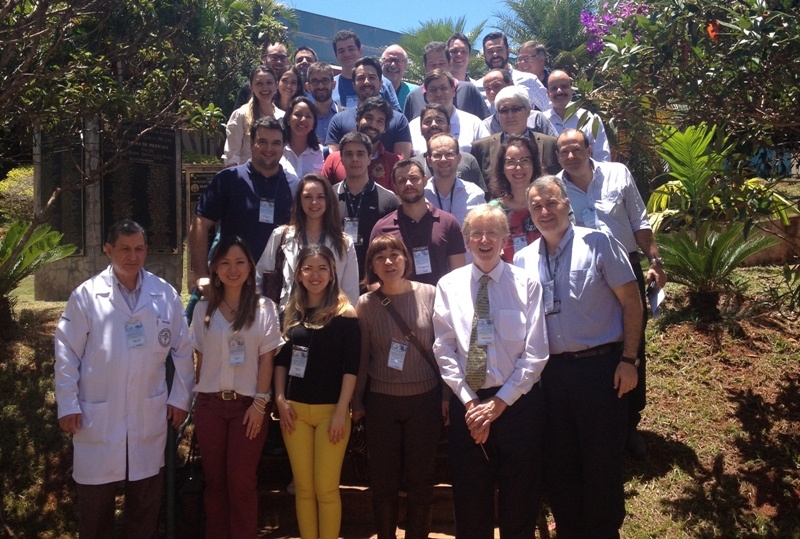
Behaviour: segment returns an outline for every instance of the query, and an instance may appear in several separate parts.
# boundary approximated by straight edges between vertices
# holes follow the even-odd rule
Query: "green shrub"
[[[0,220],[4,222],[13,221],[31,221],[33,217],[34,198],[33,181],[33,167],[19,167],[11,170],[5,179],[0,182]]]

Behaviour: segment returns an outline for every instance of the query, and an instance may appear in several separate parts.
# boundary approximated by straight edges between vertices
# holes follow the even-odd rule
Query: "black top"
[[[290,369],[293,345],[308,347],[307,364],[303,378],[288,376],[288,385],[286,391],[286,399],[309,404],[337,404],[340,395],[343,374],[357,375],[360,363],[361,337],[358,320],[354,317],[335,316],[328,325],[320,329],[308,329],[303,324],[293,327],[289,332],[287,342],[275,358],[275,365]]]

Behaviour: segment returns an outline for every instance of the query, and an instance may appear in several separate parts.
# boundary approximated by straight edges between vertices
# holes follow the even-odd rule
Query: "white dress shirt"
[[[501,261],[489,274],[490,280],[487,284],[491,315],[494,322],[494,343],[487,346],[487,372],[483,388],[501,387],[495,395],[509,405],[528,392],[539,379],[548,359],[548,346],[542,302],[542,287],[520,269]],[[466,382],[465,376],[474,312],[474,303],[483,272],[472,263],[446,274],[438,283],[434,309],[433,323],[436,337],[433,348],[444,381],[464,404],[478,397]]]
[[[470,113],[454,108],[453,113],[450,118],[450,132],[458,141],[460,150],[469,152],[473,141],[489,136],[490,134],[480,118]],[[409,122],[409,128],[411,132],[413,151],[414,155],[423,155],[427,150],[427,143],[421,133],[420,116]]]
[[[468,211],[477,206],[486,202],[485,194],[481,188],[470,182],[465,182],[457,177],[453,187],[448,195],[444,195],[438,192],[435,185],[435,178],[431,177],[427,182],[424,189],[424,193],[427,200],[434,206],[451,214],[457,219],[458,223],[462,226],[465,218]]]
[[[285,164],[288,163],[293,169],[297,177],[301,179],[307,174],[312,173],[321,173],[324,162],[323,153],[320,147],[315,148],[307,147],[298,157],[287,142],[284,149],[284,153],[280,163],[286,168]]]
[[[585,136],[592,148],[592,157],[595,161],[606,162],[611,160],[610,149],[603,123],[599,116],[583,108],[578,108],[573,115],[566,120],[562,119],[552,108],[544,113],[559,135],[566,129],[578,129],[579,125],[583,124],[579,129]]]

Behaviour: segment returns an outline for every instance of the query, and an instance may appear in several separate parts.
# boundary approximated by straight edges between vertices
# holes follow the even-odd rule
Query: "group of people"
[[[190,331],[175,289],[143,268],[148,234],[129,219],[112,226],[105,245],[111,266],[73,291],[56,331],[56,395],[60,427],[73,435],[81,537],[111,537],[117,482],[126,482],[126,526],[142,537],[156,537],[168,421],[176,427],[186,419],[195,393],[194,422],[205,475],[206,536],[255,538],[258,528],[256,474],[271,408],[277,415],[293,472],[299,530],[304,539],[339,537],[341,518],[339,480],[352,421],[365,419],[375,526],[379,539],[395,538],[400,488],[406,492],[406,538],[425,538],[430,530],[436,446],[447,424],[457,538],[491,538],[497,521],[501,537],[533,537],[542,494],[547,494],[560,538],[617,537],[625,515],[622,468],[625,446],[636,454],[645,452],[636,428],[644,403],[645,281],[667,281],[642,200],[626,166],[612,162],[600,120],[589,111],[568,109],[573,94],[569,74],[545,69],[542,46],[526,42],[512,68],[506,36],[492,32],[482,42],[488,73],[478,82],[465,77],[472,44],[461,34],[425,47],[426,82],[419,88],[402,80],[408,59],[399,45],[388,46],[380,60],[362,56],[360,39],[350,30],[336,34],[332,44],[343,73],[337,76],[307,46],[296,49],[293,68],[284,44],[268,44],[230,119],[223,168],[204,191],[189,227],[188,243],[199,299],[189,310]],[[276,302],[264,297],[265,286],[277,274],[282,285]],[[170,353],[176,370],[170,391],[165,382],[165,358]]]

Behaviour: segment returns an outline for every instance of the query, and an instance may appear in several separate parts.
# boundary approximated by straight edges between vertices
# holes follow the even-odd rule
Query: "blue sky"
[[[505,5],[501,0],[461,0],[457,2],[452,0],[328,0],[283,0],[288,6],[322,15],[399,32],[418,27],[421,21],[451,17],[455,19],[461,16],[467,16],[467,29],[472,28],[482,20],[488,18],[486,29],[489,30],[497,21],[491,16],[495,12],[504,11]]]

